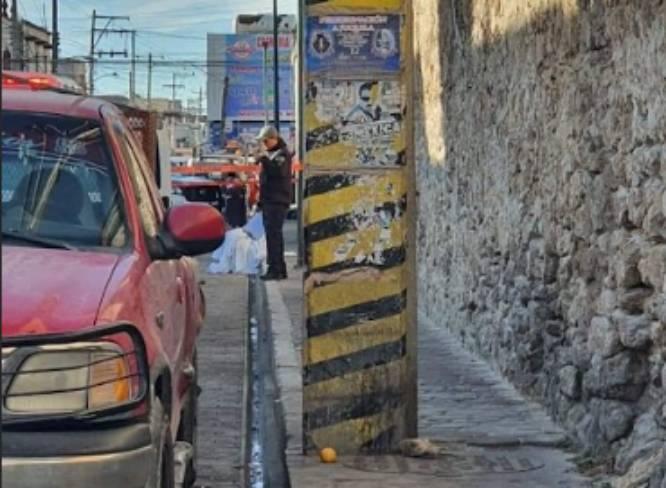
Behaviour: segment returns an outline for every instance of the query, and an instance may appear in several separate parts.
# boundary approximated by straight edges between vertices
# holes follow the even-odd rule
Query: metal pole
[[[279,132],[280,126],[280,115],[279,92],[279,60],[278,31],[279,27],[278,6],[278,0],[273,0],[273,12],[274,20],[273,25],[274,57],[274,123],[275,127]]]
[[[171,107],[173,112],[175,112],[175,108],[176,88],[176,74],[172,72],[172,107]]]
[[[268,42],[264,41],[263,44],[264,53],[263,62],[263,83],[262,81],[263,93],[264,108],[265,116],[265,124],[267,125],[269,121],[269,110],[268,87],[268,72],[267,74],[268,66]]]
[[[97,10],[93,10],[92,17],[90,47],[89,58],[90,56],[89,79],[89,89],[90,95],[94,95],[94,78],[95,56],[94,58],[95,40],[96,18],[97,18],[96,11]]]
[[[176,148],[176,137],[175,130],[176,124],[175,117],[176,119],[175,112],[175,107],[176,85],[176,74],[172,72],[172,100],[171,107],[172,113],[170,126],[171,130],[171,135],[170,139],[172,148]]]
[[[223,142],[224,144],[224,138],[225,118],[227,95],[228,93],[229,77],[225,76],[223,83],[221,106],[220,132],[220,149],[224,150]]]
[[[58,0],[52,0],[52,45],[53,43],[52,52],[52,71],[54,74],[58,72],[59,50],[59,37],[58,14]]]
[[[305,0],[299,0],[298,13],[298,84],[297,88],[298,106],[297,122],[298,128],[297,135],[298,153],[301,170],[298,174],[297,187],[298,247],[297,254],[297,267],[301,267],[305,265],[305,249],[303,215],[304,187],[305,143],[305,132],[306,128],[304,124],[305,82],[305,24]]]
[[[199,92],[199,98],[197,114],[197,123],[200,124],[202,123],[203,113],[203,90],[201,86],[200,85]]]
[[[148,78],[147,85],[147,99],[148,107],[150,110],[152,103],[152,71],[153,67],[152,62],[152,53],[149,53],[148,58],[148,73],[147,80]]]
[[[136,38],[136,30],[132,30],[130,34],[131,34],[131,65],[130,88],[130,99],[133,103],[135,99],[136,87],[136,48],[135,44]]]
[[[14,50],[13,57],[18,58],[18,69],[22,71],[25,67],[24,60],[24,45],[21,24],[18,13],[18,0],[13,0],[12,5],[12,14],[13,40],[12,42]]]

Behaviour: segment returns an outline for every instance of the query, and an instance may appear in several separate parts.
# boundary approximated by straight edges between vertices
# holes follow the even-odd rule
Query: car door
[[[147,319],[153,321],[159,331],[173,377],[179,380],[183,369],[184,341],[187,324],[187,292],[184,281],[181,262],[177,259],[166,260],[160,259],[152,259],[148,256],[148,262],[140,289],[142,303]],[[149,242],[155,239],[161,227],[164,214],[159,197],[156,193],[152,179],[147,175],[147,165],[142,154],[128,128],[123,123],[114,123],[114,130],[125,159],[135,192],[143,229],[144,238],[150,248]]]

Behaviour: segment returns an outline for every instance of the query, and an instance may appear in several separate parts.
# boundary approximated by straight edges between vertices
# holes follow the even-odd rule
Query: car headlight
[[[127,355],[114,343],[77,343],[65,345],[51,345],[42,347],[26,356],[17,367],[5,392],[4,408],[14,413],[36,414],[67,413],[100,409],[126,403],[136,395],[136,384]]]

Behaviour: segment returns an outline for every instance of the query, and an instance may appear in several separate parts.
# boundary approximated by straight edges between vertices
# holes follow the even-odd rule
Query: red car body
[[[204,303],[195,261],[189,257],[158,259],[153,258],[141,228],[141,219],[129,173],[124,160],[121,141],[110,127],[121,128],[129,138],[133,137],[126,121],[119,110],[110,103],[95,99],[39,90],[2,90],[2,110],[71,116],[97,121],[102,127],[113,158],[119,186],[123,196],[125,216],[130,233],[130,245],[120,252],[105,252],[93,250],[69,250],[2,244],[2,334],[4,338],[48,335],[71,334],[115,323],[129,323],[138,329],[144,341],[150,373],[150,386],[154,391],[168,389],[160,393],[168,411],[172,438],[178,430],[185,400],[192,386],[192,369],[196,340],[204,319]],[[164,209],[156,184],[152,181],[149,186],[152,200],[162,222],[169,222],[174,235],[201,243],[210,242],[205,251],[218,245],[224,231],[224,220],[211,207],[194,204],[171,211]],[[99,480],[95,487],[120,486],[104,480]],[[26,481],[24,486],[43,486],[35,480]],[[6,467],[3,452],[3,472]]]

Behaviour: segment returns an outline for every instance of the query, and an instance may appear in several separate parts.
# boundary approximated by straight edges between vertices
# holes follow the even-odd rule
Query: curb
[[[244,375],[242,389],[242,393],[243,415],[241,421],[241,460],[240,487],[249,487],[250,473],[251,447],[250,437],[251,435],[250,423],[252,403],[251,378],[252,378],[250,332],[251,328],[252,310],[251,303],[252,299],[253,279],[250,277],[247,284],[248,288],[248,302],[246,322],[246,330],[244,336],[244,355],[243,359],[244,369]]]
[[[292,321],[278,284],[273,282],[266,283],[269,313],[272,326],[272,338],[277,382],[286,431],[286,442],[285,451],[288,468],[291,468],[291,460],[295,456],[303,456],[303,436],[302,421],[303,407],[302,374],[301,361],[295,348],[292,336]]]

